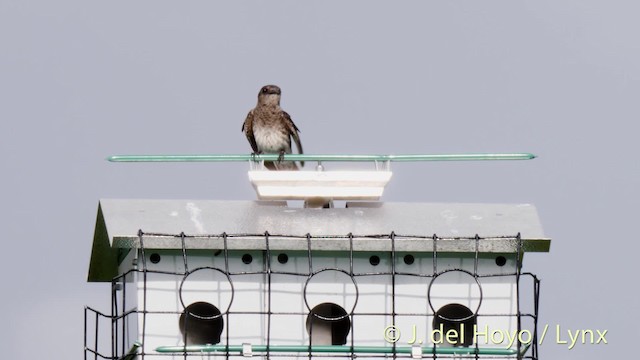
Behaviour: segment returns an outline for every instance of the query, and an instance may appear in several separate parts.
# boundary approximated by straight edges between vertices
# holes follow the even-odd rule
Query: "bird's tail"
[[[267,169],[272,170],[287,171],[299,170],[299,169],[295,162],[291,161],[285,161],[277,162],[269,161],[265,161],[264,164]]]

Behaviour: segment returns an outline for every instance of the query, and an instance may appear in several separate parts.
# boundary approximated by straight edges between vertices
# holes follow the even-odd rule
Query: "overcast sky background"
[[[394,165],[394,177],[385,194],[385,201],[535,203],[547,235],[553,239],[550,253],[525,256],[525,269],[541,277],[541,323],[573,330],[607,330],[608,345],[578,345],[572,350],[550,338],[540,347],[541,359],[597,359],[626,357],[640,335],[638,260],[640,253],[638,221],[640,80],[640,4],[636,1],[315,1],[26,1],[0,0],[0,44],[1,226],[3,246],[0,337],[3,359],[81,359],[83,305],[109,311],[109,285],[85,283],[98,201],[103,198],[255,199],[246,177],[247,164],[115,164],[104,161],[111,154],[147,154],[248,153],[250,148],[239,129],[262,84],[275,83],[283,89],[282,105],[298,125],[306,153],[394,153],[533,152],[540,157],[534,161],[478,163],[418,163]]]

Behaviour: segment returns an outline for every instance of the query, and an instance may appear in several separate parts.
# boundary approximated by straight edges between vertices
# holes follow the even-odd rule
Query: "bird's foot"
[[[281,163],[284,159],[284,157],[285,151],[280,151],[278,158],[278,163]]]
[[[251,153],[251,157],[253,162],[257,162],[256,156],[262,154],[262,151],[257,151],[259,152],[253,152]]]

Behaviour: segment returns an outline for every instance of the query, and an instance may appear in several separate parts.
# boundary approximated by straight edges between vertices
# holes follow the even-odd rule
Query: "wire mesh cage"
[[[85,307],[85,359],[206,358],[274,357],[295,358],[463,358],[538,359],[537,338],[539,279],[533,274],[522,271],[523,241],[519,235],[491,237],[451,237],[404,235],[395,233],[362,235],[302,236],[263,234],[198,234],[197,239],[217,241],[222,245],[213,250],[192,246],[197,237],[184,234],[148,233],[140,229],[136,243],[129,250],[120,252],[120,272],[112,281],[112,306],[109,314]],[[155,238],[172,238],[180,242],[179,250],[145,246],[145,242]],[[263,244],[258,248],[241,249],[231,245],[249,239]],[[413,250],[408,240],[429,242],[431,251]],[[512,251],[484,251],[497,242],[511,244]],[[329,249],[321,242],[329,238],[339,242],[341,246]],[[272,246],[274,241],[296,244],[289,250]],[[464,248],[464,252],[450,253],[452,246]]]

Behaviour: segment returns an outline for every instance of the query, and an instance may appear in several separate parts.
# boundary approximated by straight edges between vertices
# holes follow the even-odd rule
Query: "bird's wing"
[[[252,148],[254,153],[258,153],[259,152],[257,144],[255,140],[254,134],[253,131],[253,110],[251,110],[248,114],[242,126],[242,130],[247,138]]]
[[[292,120],[290,116],[287,112],[283,111],[282,110],[283,117],[288,130],[290,135],[292,136],[298,150],[298,154],[303,154],[303,150],[300,139],[298,134],[299,130]],[[300,165],[304,167],[304,161],[300,161]]]
[[[289,132],[296,144],[298,151],[299,155],[303,153],[303,151],[300,139],[298,134],[299,130],[292,120],[289,114],[284,111],[282,113],[285,120],[285,123]]]

